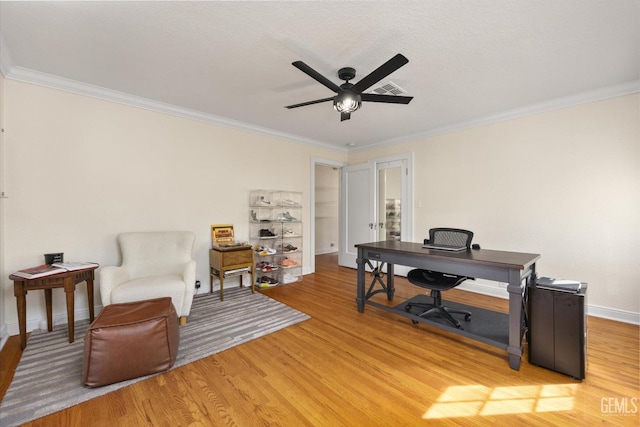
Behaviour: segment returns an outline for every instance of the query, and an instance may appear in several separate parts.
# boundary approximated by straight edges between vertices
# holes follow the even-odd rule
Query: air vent
[[[384,95],[401,95],[407,93],[406,91],[393,82],[389,81],[389,82],[385,83],[380,86],[374,88],[369,92]]]

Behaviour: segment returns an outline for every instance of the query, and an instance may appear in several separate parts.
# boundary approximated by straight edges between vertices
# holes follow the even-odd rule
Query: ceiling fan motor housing
[[[354,79],[356,74],[356,70],[354,68],[350,67],[343,67],[345,68],[341,68],[338,72],[338,76],[341,80],[345,80],[348,81]]]

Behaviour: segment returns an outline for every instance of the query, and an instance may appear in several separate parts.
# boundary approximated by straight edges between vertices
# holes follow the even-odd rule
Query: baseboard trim
[[[587,304],[586,309],[587,315],[636,325],[640,325],[640,313],[638,313]],[[508,299],[508,294],[504,288],[489,285],[480,283],[471,283],[467,282],[459,286],[458,289],[504,299]]]
[[[27,333],[37,330],[47,330],[47,322],[46,317],[31,319],[27,319],[26,329]],[[74,310],[74,321],[89,319],[89,308]],[[53,326],[61,324],[67,324],[68,322],[66,312],[53,315]],[[4,336],[19,335],[19,326],[17,322],[15,323],[10,323],[6,324],[7,334]],[[94,312],[97,314],[102,310],[103,306],[95,306]]]
[[[632,312],[591,305],[587,305],[587,314],[591,316],[599,317],[630,324],[640,325],[640,314]]]
[[[7,326],[5,323],[0,329],[0,350],[3,348],[8,339],[9,335],[7,330]]]
[[[318,255],[323,255],[332,253],[336,253],[338,252],[337,248],[324,248],[322,249],[316,249],[315,254]]]

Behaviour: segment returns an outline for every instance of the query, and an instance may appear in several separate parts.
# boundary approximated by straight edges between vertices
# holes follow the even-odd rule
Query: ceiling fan
[[[371,102],[407,104],[414,98],[405,96],[376,94],[363,92],[410,61],[399,53],[353,85],[349,81],[355,78],[355,69],[350,67],[341,68],[338,72],[338,77],[346,82],[338,86],[300,60],[291,64],[337,94],[335,96],[297,104],[284,107],[290,109],[329,101],[333,101],[334,109],[341,113],[341,121],[349,120],[351,113],[360,108],[363,101]]]

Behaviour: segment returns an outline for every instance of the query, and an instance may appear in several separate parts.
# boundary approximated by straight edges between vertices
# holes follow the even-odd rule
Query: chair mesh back
[[[466,230],[446,229],[432,229],[430,232],[430,243],[438,245],[463,246],[470,247],[473,236],[473,233]]]

